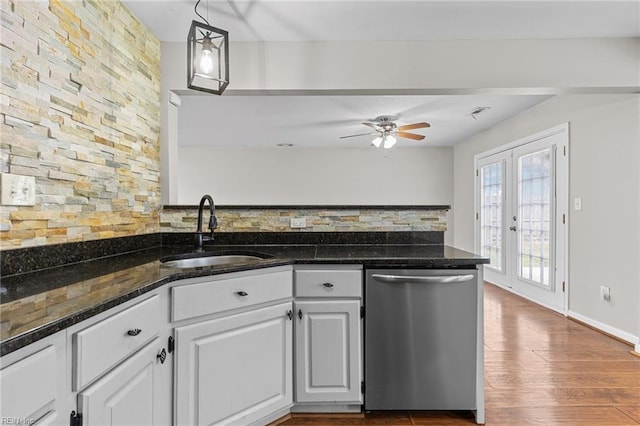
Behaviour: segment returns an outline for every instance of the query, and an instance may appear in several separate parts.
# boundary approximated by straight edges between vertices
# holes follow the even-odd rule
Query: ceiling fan
[[[396,137],[394,136],[415,140],[423,140],[426,136],[407,132],[405,131],[421,128],[426,128],[430,127],[430,124],[426,122],[422,122],[398,126],[390,116],[381,116],[370,122],[363,122],[362,124],[372,128],[375,132],[364,133],[345,136],[341,136],[340,139],[369,135],[379,135],[371,141],[375,147],[379,147],[382,143],[384,148],[391,148],[396,142]]]

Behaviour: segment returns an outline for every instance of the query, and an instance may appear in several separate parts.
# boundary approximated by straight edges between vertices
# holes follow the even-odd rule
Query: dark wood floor
[[[487,425],[640,425],[640,359],[630,353],[632,347],[487,283],[485,289],[485,396]],[[278,423],[283,426],[322,425],[474,425],[474,417],[468,412],[394,412],[365,415],[318,415],[296,414]]]

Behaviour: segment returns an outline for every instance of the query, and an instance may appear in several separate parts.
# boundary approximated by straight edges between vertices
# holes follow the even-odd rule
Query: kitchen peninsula
[[[372,232],[368,233],[257,233],[217,234],[214,244],[205,247],[205,255],[241,254],[261,257],[252,263],[177,269],[164,266],[160,260],[204,254],[191,253],[193,233],[179,233],[121,239],[112,243],[125,253],[106,255],[105,242],[81,243],[104,251],[100,258],[28,272],[19,268],[47,261],[40,248],[24,249],[19,260],[17,251],[3,257],[3,272],[17,272],[3,276],[2,322],[2,349],[3,372],[25,361],[54,365],[68,356],[69,361],[52,381],[61,386],[42,389],[44,406],[31,406],[18,414],[25,416],[67,416],[69,412],[86,413],[109,387],[109,378],[144,371],[154,379],[148,385],[152,395],[147,413],[155,423],[189,424],[199,419],[222,424],[265,424],[292,410],[359,411],[367,397],[359,383],[362,376],[362,343],[360,338],[347,350],[351,371],[348,393],[336,385],[332,396],[318,397],[313,388],[298,381],[293,386],[294,368],[299,368],[305,348],[296,349],[294,358],[293,318],[305,325],[307,320],[303,310],[312,306],[339,307],[337,315],[360,330],[360,309],[366,286],[362,272],[371,268],[454,269],[475,269],[488,260],[467,252],[443,245],[442,232]],[[192,389],[190,382],[182,382],[174,370],[194,371],[192,348],[200,347],[201,356],[208,348],[197,336],[203,332],[231,345],[214,346],[217,354],[224,346],[232,357],[245,344],[256,346],[255,315],[262,315],[260,324],[272,333],[266,342],[280,342],[262,362],[286,366],[269,377],[233,375],[233,380],[263,380],[265,395],[243,395],[240,407],[230,403],[221,412],[197,399],[216,389],[199,388],[201,394],[181,399],[179,389]],[[473,307],[478,309],[478,349],[477,406],[466,408],[477,410],[478,421],[483,422],[482,375],[482,302]],[[109,347],[109,330],[113,325],[130,330],[122,338],[118,331],[112,337],[125,343],[115,346],[113,356],[90,350],[98,329],[101,347]],[[217,328],[230,321],[239,321],[232,329],[245,330],[246,341],[238,346]],[[139,357],[146,357],[143,370],[135,370],[133,362]],[[34,318],[34,305],[48,312],[45,316]],[[476,282],[478,300],[482,301],[480,285]],[[71,387],[65,386],[67,376],[73,377]],[[222,393],[233,399],[233,391],[227,389]],[[241,359],[260,359],[255,354],[248,358],[244,354]],[[18,373],[4,374],[3,377],[18,377]],[[220,291],[232,291],[231,296],[221,295]],[[345,314],[348,310],[358,306],[357,312]],[[161,390],[151,391],[153,386],[163,386]],[[85,425],[102,421],[99,417]],[[262,349],[269,354],[269,344]]]

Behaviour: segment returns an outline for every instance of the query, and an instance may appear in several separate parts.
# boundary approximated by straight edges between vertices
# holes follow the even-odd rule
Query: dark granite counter
[[[193,248],[186,245],[167,245],[91,260],[84,260],[71,264],[2,277],[0,292],[0,356],[4,355],[168,283],[181,279],[293,264],[362,264],[366,267],[458,268],[471,267],[488,262],[488,260],[468,252],[440,244],[274,244],[255,245],[237,244],[217,245],[205,249],[210,254],[222,254],[237,253],[258,255],[265,258],[255,263],[231,266],[214,266],[182,269],[170,268],[162,265],[160,258],[193,252]]]

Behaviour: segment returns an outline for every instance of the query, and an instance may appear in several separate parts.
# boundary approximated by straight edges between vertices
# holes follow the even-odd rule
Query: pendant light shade
[[[228,32],[200,22],[192,21],[187,40],[188,50],[187,54],[188,88],[215,94],[222,94],[229,84],[228,49]]]

